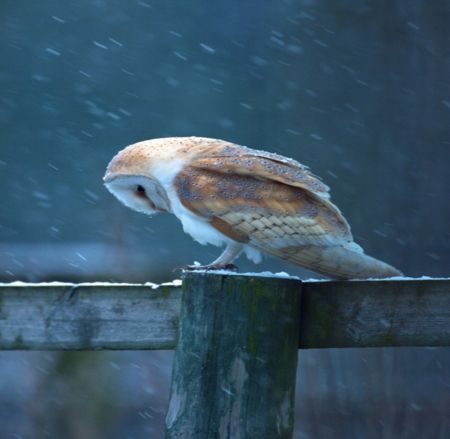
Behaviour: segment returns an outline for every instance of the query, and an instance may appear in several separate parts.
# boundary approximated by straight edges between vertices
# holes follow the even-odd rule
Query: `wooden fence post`
[[[291,439],[293,430],[295,386],[299,333],[301,282],[293,279],[281,278],[253,277],[240,275],[221,275],[210,273],[189,273],[184,279],[179,338],[175,354],[169,407],[166,419],[166,439],[179,439]]]

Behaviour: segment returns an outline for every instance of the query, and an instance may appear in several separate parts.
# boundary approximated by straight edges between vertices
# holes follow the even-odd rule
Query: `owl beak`
[[[110,182],[114,179],[114,175],[110,172],[106,172],[106,173],[103,178],[103,182],[105,183],[109,183]]]

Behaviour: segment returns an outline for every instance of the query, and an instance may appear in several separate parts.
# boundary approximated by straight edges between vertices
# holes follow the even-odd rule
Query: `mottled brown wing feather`
[[[335,206],[308,190],[266,178],[260,178],[260,174],[246,175],[227,171],[230,167],[230,163],[222,158],[221,171],[201,166],[197,163],[184,169],[176,178],[175,185],[184,206],[196,214],[209,219],[211,224],[227,236],[240,242],[245,242],[266,252],[279,254],[284,249],[288,252],[291,247],[318,245],[334,245],[350,241],[352,237],[347,223]]]
[[[344,279],[353,278],[387,277],[401,274],[397,269],[383,262],[366,255],[362,251],[353,241],[349,226],[336,207],[330,202],[308,189],[279,181],[260,174],[249,175],[241,173],[227,172],[229,163],[223,160],[221,170],[195,166],[188,166],[175,178],[175,186],[181,201],[186,208],[210,221],[211,225],[230,238],[249,245],[257,249],[331,277]]]
[[[244,153],[229,155],[219,155],[207,157],[195,160],[191,165],[195,169],[205,170],[234,175],[249,176],[259,180],[276,181],[291,186],[307,190],[325,199],[329,199],[329,188],[306,168],[297,162],[293,161],[281,161],[276,154],[271,155],[267,153],[265,156],[257,155],[258,151],[251,151],[246,148]],[[231,152],[235,150],[230,148]]]

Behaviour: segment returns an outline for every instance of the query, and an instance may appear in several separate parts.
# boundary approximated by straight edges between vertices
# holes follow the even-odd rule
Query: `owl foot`
[[[199,265],[188,265],[180,267],[178,268],[184,271],[193,271],[202,270],[206,271],[221,270],[227,270],[236,272],[239,270],[237,266],[236,265],[231,263],[226,263],[228,264],[221,264]]]

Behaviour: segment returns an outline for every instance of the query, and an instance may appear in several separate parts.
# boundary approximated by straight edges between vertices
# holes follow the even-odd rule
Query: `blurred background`
[[[368,253],[391,263],[410,276],[450,276],[450,251],[450,1],[394,0],[173,1],[98,0],[56,1],[1,0],[0,7],[1,92],[0,121],[0,281],[168,281],[177,276],[172,268],[197,260],[205,264],[216,257],[220,249],[198,245],[183,233],[177,218],[163,215],[149,219],[122,206],[104,188],[101,180],[107,163],[118,150],[133,142],[154,137],[195,135],[220,138],[292,157],[307,165],[331,187],[332,198],[351,224],[355,238]],[[0,424],[4,438],[162,438],[171,367],[171,352],[118,352],[44,353],[4,352],[0,354]],[[450,349],[302,350],[299,361],[296,438],[450,438]],[[242,270],[281,270],[308,278],[313,274],[267,257],[258,268],[241,258],[238,263]]]

